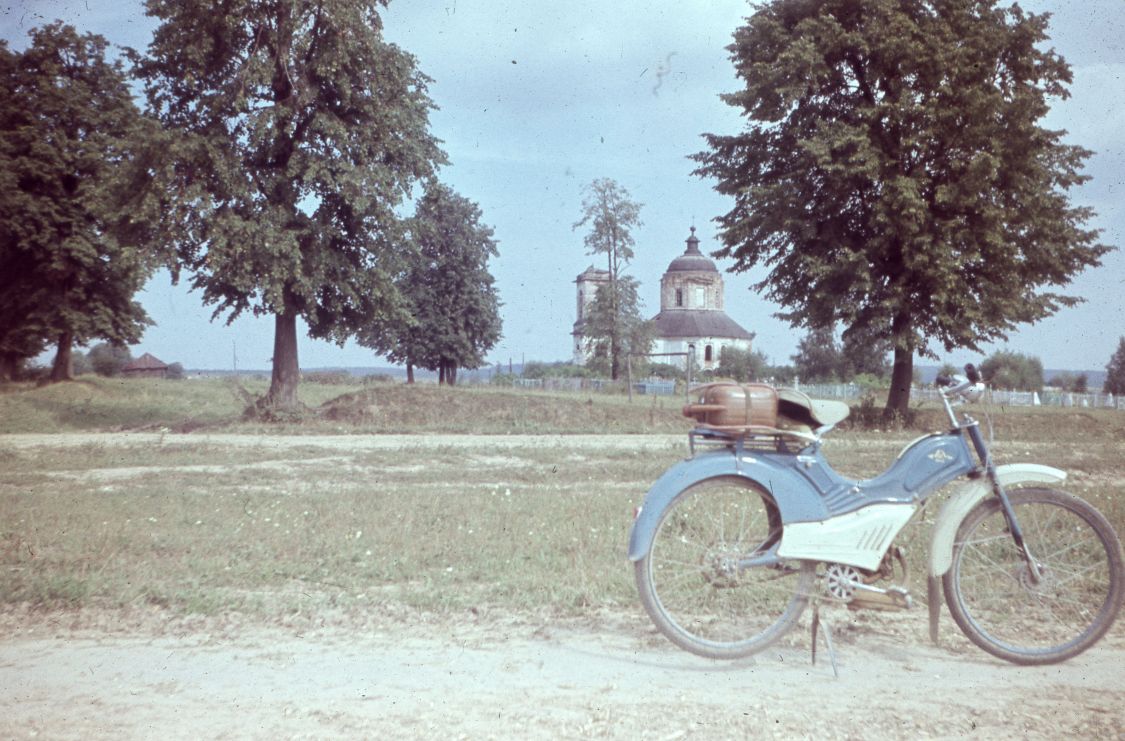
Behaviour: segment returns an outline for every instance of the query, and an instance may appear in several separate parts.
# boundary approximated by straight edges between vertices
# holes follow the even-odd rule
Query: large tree
[[[57,22],[31,32],[31,43],[25,51],[14,54],[0,41],[0,377],[8,377],[19,362],[54,343],[57,350],[50,378],[55,381],[72,378],[72,346],[101,338],[121,345],[138,341],[149,319],[134,296],[151,273],[154,261],[148,249],[129,240],[136,217],[128,215],[126,179],[143,136],[144,122],[132,101],[121,63],[106,61],[107,40],[92,34],[79,35],[73,28]]]
[[[405,303],[404,310],[394,317],[376,316],[359,334],[360,343],[386,355],[391,361],[407,364],[409,382],[415,366],[439,371],[439,383],[454,385],[458,368],[479,368],[484,361],[484,356],[500,338],[501,324],[498,298],[487,261],[498,254],[492,228],[482,223],[479,205],[432,179],[427,185],[407,226],[412,253],[396,282]]]
[[[619,378],[626,344],[624,337],[628,311],[636,309],[636,301],[631,306],[622,300],[628,296],[623,271],[633,257],[634,240],[632,230],[642,225],[639,216],[642,205],[632,200],[628,191],[610,178],[600,178],[585,186],[582,204],[582,217],[572,228],[589,227],[583,240],[589,254],[605,254],[609,276],[603,303],[603,313],[607,314],[608,322],[598,335],[586,335],[597,341],[605,341],[611,376],[615,380]],[[598,294],[599,300],[603,291],[600,287]]]
[[[1085,180],[1079,171],[1089,151],[1063,143],[1063,133],[1040,126],[1051,99],[1065,98],[1071,77],[1067,63],[1047,45],[1047,15],[1027,14],[1018,7],[1000,8],[991,0],[774,0],[759,5],[728,47],[744,88],[723,98],[747,116],[747,127],[736,135],[707,135],[709,150],[696,155],[699,174],[716,178],[718,191],[734,198],[733,208],[719,219],[724,246],[716,255],[734,258],[736,272],[764,264],[771,271],[756,287],[785,308],[779,316],[795,324],[819,329],[840,321],[846,329],[891,339],[895,353],[887,412],[906,412],[915,354],[932,355],[931,344],[978,349],[981,343],[1001,339],[1018,324],[1036,321],[1080,300],[1056,291],[1108,250],[1086,226],[1092,211],[1070,205],[1068,191]]]
[[[281,408],[297,404],[297,319],[304,318],[312,336],[343,342],[371,315],[398,310],[393,280],[402,235],[395,209],[444,157],[427,126],[432,105],[413,57],[381,37],[380,0],[231,0],[218,6],[206,0],[146,0],[147,13],[160,21],[145,58],[138,58],[137,71],[146,84],[149,108],[175,136],[171,167],[161,175],[169,194],[166,234],[206,302],[231,319],[246,311],[275,317],[273,373],[265,404]]]

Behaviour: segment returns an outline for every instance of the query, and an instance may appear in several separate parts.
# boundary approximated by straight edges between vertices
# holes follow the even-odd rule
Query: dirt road
[[[529,446],[604,449],[609,448],[645,450],[650,449],[686,448],[686,436],[682,434],[608,435],[471,435],[465,434],[381,435],[345,434],[335,435],[268,435],[228,433],[165,434],[158,432],[121,432],[112,433],[10,434],[0,435],[0,444],[18,449],[39,447],[62,448],[95,445],[104,447],[158,445],[250,447],[271,449],[314,448],[355,451],[374,450],[398,450],[422,447],[437,450],[452,448],[486,448],[497,449]]]
[[[715,663],[678,651],[653,634],[638,615],[604,616],[582,624],[554,626],[515,616],[466,617],[464,621],[285,627],[240,624],[236,618],[164,624],[152,618],[125,630],[68,614],[6,621],[0,655],[0,734],[5,738],[590,738],[1010,738],[1120,738],[1125,724],[1125,652],[1120,629],[1088,653],[1056,667],[1022,668],[991,659],[954,636],[947,621],[945,647],[925,645],[922,613],[888,616],[835,612],[839,675],[836,679],[822,647],[816,667],[808,659],[809,636],[802,631],[790,644],[738,663]]]

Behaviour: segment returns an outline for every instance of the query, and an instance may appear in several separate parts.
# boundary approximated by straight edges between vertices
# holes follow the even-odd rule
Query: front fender
[[[646,494],[630,534],[628,557],[631,561],[638,561],[649,551],[662,513],[680,492],[705,480],[723,477],[735,477],[760,486],[773,495],[783,523],[798,521],[819,521],[828,517],[828,513],[820,497],[812,486],[796,472],[764,455],[746,452],[741,459],[729,451],[715,451],[703,453],[672,466],[657,480]]]
[[[962,521],[977,504],[991,494],[991,486],[987,479],[982,477],[965,483],[947,500],[939,512],[933,530],[930,552],[930,575],[938,579],[947,572],[952,564],[952,555],[957,531]],[[1006,488],[1017,484],[1030,483],[1058,484],[1064,481],[1067,475],[1064,471],[1048,466],[1026,463],[999,465],[996,472],[1001,485]]]

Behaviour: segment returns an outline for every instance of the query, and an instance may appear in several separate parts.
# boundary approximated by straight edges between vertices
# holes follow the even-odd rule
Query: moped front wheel
[[[942,581],[952,617],[969,639],[989,653],[1017,664],[1049,664],[1069,659],[1095,644],[1111,626],[1121,606],[1124,574],[1121,544],[1105,517],[1085,501],[1051,488],[1012,489],[1008,494],[1026,544],[1039,572],[1033,573],[1014,542],[998,499],[984,500],[971,511],[960,526],[954,548],[952,565]]]
[[[662,514],[649,552],[635,564],[635,577],[642,604],[658,629],[677,646],[703,657],[719,659],[737,659],[764,649],[790,629],[805,608],[814,577],[814,563],[798,561],[746,568],[745,561],[766,552],[781,539],[782,523],[772,495],[746,480],[724,477],[700,482],[677,495]]]

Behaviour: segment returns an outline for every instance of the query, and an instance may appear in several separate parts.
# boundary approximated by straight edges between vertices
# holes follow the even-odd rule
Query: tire
[[[739,570],[733,567],[734,561],[765,551],[781,538],[781,518],[770,494],[749,482],[735,478],[717,478],[701,482],[679,493],[662,514],[649,553],[635,564],[635,576],[642,603],[658,629],[677,646],[701,656],[716,659],[737,659],[764,649],[789,630],[805,608],[814,574],[813,562],[791,562],[786,565]]]
[[[943,577],[944,591],[953,619],[970,640],[990,654],[1024,666],[1062,662],[1088,649],[1108,631],[1121,607],[1123,588],[1123,563],[1121,543],[1104,516],[1085,501],[1051,488],[1022,488],[1008,492],[1026,544],[1043,571],[1043,580],[1032,585],[1029,571],[1008,530],[999,500],[988,498],[970,511],[958,530],[951,569]]]

